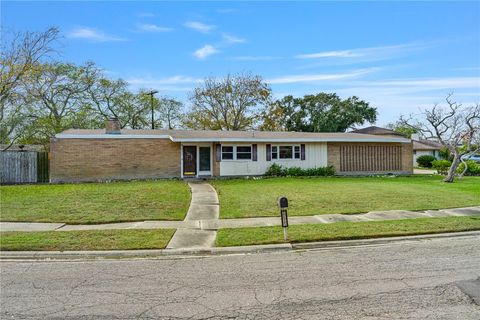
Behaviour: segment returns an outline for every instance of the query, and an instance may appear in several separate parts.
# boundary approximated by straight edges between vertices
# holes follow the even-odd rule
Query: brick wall
[[[112,138],[108,139],[52,139],[50,147],[51,154],[50,167],[50,182],[69,182],[92,181],[156,178],[165,178],[180,177],[180,144],[172,142],[167,139],[131,139]]]
[[[328,164],[334,166],[338,174],[364,174],[387,173],[394,173],[409,174],[413,173],[412,152],[412,143],[327,143]]]
[[[217,162],[216,155],[216,143],[212,143],[212,176],[217,177],[221,176],[220,175],[220,162]]]

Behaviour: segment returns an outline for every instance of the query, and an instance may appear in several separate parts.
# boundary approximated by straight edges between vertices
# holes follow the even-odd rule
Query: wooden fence
[[[0,153],[0,183],[3,184],[28,183],[42,183],[49,182],[49,169],[48,152],[22,151],[4,151]]]

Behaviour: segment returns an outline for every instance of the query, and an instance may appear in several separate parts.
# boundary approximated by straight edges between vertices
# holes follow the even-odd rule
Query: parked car
[[[474,154],[472,155],[467,155],[462,157],[463,160],[470,160],[475,161],[479,163],[480,163],[480,154]]]

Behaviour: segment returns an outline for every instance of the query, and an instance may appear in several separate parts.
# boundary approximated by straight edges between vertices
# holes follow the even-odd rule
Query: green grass
[[[164,180],[157,181],[146,181],[73,184],[0,186],[1,202],[0,221],[53,222],[61,222],[71,224],[85,224],[150,220],[183,220],[188,208],[190,200],[190,192],[187,184],[182,181]]]
[[[404,220],[377,221],[371,222],[341,222],[330,224],[300,225],[293,225],[288,228],[289,242],[302,242],[323,241],[344,240],[385,237],[453,232],[480,230],[480,217],[447,217],[445,218],[424,218]],[[216,246],[223,246],[259,245],[263,244],[284,243],[283,234],[283,229],[280,227],[257,227],[255,228],[221,229],[217,232]]]
[[[409,177],[335,177],[299,178],[245,179],[217,180],[212,182],[219,195],[221,210],[220,214],[221,218],[235,218],[269,216],[278,216],[277,200],[278,196],[286,196],[289,200],[289,214],[298,216],[303,215],[329,214],[334,213],[359,213],[377,210],[393,210],[397,209],[416,210],[447,208],[480,205],[480,177],[466,177],[449,184],[441,181],[443,177],[437,176],[411,176]]]
[[[58,251],[105,250],[122,250],[145,249],[164,249],[175,232],[175,229],[156,229],[154,230],[99,230],[77,231],[59,231],[37,232],[4,232],[0,233],[0,250],[5,251]]]

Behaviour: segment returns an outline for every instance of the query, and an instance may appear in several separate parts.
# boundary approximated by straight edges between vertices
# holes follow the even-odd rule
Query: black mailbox
[[[288,199],[285,197],[280,197],[278,200],[278,204],[280,208],[281,209],[288,208]]]

